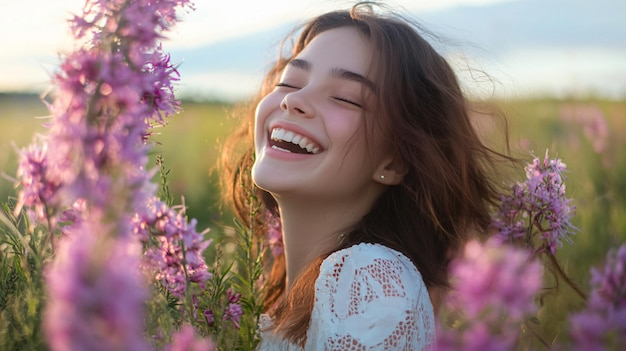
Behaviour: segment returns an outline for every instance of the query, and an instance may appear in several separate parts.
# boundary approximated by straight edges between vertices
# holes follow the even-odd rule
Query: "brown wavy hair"
[[[240,220],[261,235],[265,234],[264,211],[251,210],[250,198],[260,199],[265,209],[278,216],[277,205],[271,195],[253,185],[250,172],[254,159],[254,108],[261,98],[273,90],[285,66],[302,51],[315,36],[332,28],[355,27],[373,46],[369,78],[375,82],[373,118],[366,121],[366,128],[370,133],[378,128],[384,127],[387,140],[407,171],[400,185],[388,187],[371,209],[335,250],[361,243],[378,243],[403,253],[416,265],[430,291],[448,287],[448,264],[454,252],[470,239],[486,235],[492,207],[499,199],[499,190],[496,184],[498,164],[513,159],[485,145],[473,127],[470,116],[474,107],[464,95],[455,74],[449,64],[421,35],[431,35],[418,25],[399,15],[388,12],[375,14],[370,3],[359,3],[350,10],[326,13],[313,19],[302,27],[289,55],[279,58],[266,76],[259,94],[242,113],[241,127],[227,142],[224,149],[221,173],[226,197],[230,200]],[[318,276],[321,262],[332,252],[328,252],[315,259],[301,272],[289,291],[285,291],[286,268],[284,257],[271,262],[270,276],[265,283],[265,310],[273,316],[277,334],[291,342],[304,345],[314,300],[314,283]]]

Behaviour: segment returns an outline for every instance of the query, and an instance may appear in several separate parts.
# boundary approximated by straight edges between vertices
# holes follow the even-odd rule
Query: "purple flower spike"
[[[51,118],[43,147],[34,146],[22,152],[18,173],[21,189],[17,211],[24,207],[39,224],[47,224],[51,235],[62,234],[53,259],[46,271],[48,297],[43,324],[51,350],[150,350],[144,338],[143,310],[147,293],[147,283],[141,269],[142,239],[145,243],[158,225],[163,225],[161,232],[157,232],[161,250],[147,251],[146,258],[158,265],[160,277],[177,296],[183,296],[188,281],[203,284],[210,276],[201,254],[208,244],[195,229],[195,222],[188,223],[182,213],[156,204],[149,207],[157,188],[150,180],[154,173],[146,170],[149,148],[146,139],[152,124],[165,124],[164,117],[177,112],[179,105],[173,94],[179,75],[158,42],[177,21],[178,9],[191,5],[185,0],[87,0],[81,15],[73,18],[70,25],[79,49],[64,56],[58,71],[53,74],[54,101],[49,104]],[[213,350],[208,342],[194,340],[193,331],[184,328],[171,350]]]
[[[581,312],[570,317],[571,329],[571,335],[575,343],[574,350],[606,350],[609,345],[613,349],[626,349],[626,243],[617,250],[612,250],[608,253],[606,262],[602,270],[592,269],[591,285],[592,289],[586,308]]]
[[[214,343],[209,340],[195,337],[193,328],[188,325],[184,325],[180,331],[173,335],[172,340],[172,344],[164,350],[169,351],[212,351],[216,350]]]
[[[227,297],[229,305],[225,311],[222,320],[231,320],[236,328],[239,329],[240,327],[239,323],[241,315],[243,315],[242,307],[239,303],[242,295],[239,293],[234,293],[232,289],[227,290]]]
[[[213,310],[205,310],[203,313],[208,325],[211,327],[214,325],[215,321],[214,315],[212,311]]]
[[[44,314],[44,327],[51,350],[130,350],[137,351],[150,349],[143,337],[144,325],[143,307],[147,294],[145,278],[139,270],[140,246],[124,237],[114,238],[103,233],[106,229],[95,224],[102,217],[96,215],[96,211],[91,211],[88,219],[72,227],[71,233],[64,237],[57,248],[56,259],[47,269],[46,276],[49,298]]]
[[[454,299],[462,305],[468,318],[478,318],[480,313],[489,308],[500,310],[517,319],[534,311],[533,296],[541,288],[542,270],[540,263],[530,260],[529,253],[525,250],[498,243],[493,239],[484,245],[474,241],[467,244],[465,250],[465,255],[462,259],[452,263],[451,274],[455,287]]]
[[[239,323],[241,315],[243,314],[242,306],[236,303],[230,303],[228,307],[224,313],[223,320],[231,320],[236,328],[239,329],[240,327]]]
[[[563,173],[566,169],[566,165],[559,159],[550,159],[547,150],[543,162],[536,157],[526,168],[526,182],[515,184],[512,188],[512,194],[503,197],[499,210],[494,217],[492,224],[499,231],[499,235],[505,240],[514,241],[522,238],[526,243],[530,243],[533,237],[538,237],[543,244],[537,251],[549,250],[551,254],[555,254],[556,249],[562,247],[562,241],[572,243],[571,235],[578,229],[572,225],[571,220],[575,210],[571,200],[565,196],[565,186],[563,182],[566,178]]]
[[[53,218],[48,218],[48,208],[61,185],[60,180],[53,178],[49,171],[50,164],[47,157],[47,153],[48,149],[46,144],[41,146],[34,144],[21,151],[17,174],[21,188],[18,199],[18,203],[15,210],[16,215],[20,212],[23,207],[27,207],[29,218],[36,223],[45,223]]]
[[[122,1],[87,0],[81,16],[76,16],[70,21],[75,38],[86,46],[64,56],[59,70],[53,74],[52,82],[56,87],[53,102],[49,104],[51,115],[45,146],[39,148],[33,147],[23,152],[22,159],[18,173],[21,189],[18,211],[25,206],[36,223],[55,224],[58,219],[54,217],[70,207],[77,201],[84,200],[91,206],[113,209],[123,212],[142,211],[141,207],[156,193],[156,187],[150,183],[152,174],[146,171],[148,148],[144,143],[152,124],[165,124],[164,118],[177,112],[180,105],[174,96],[175,84],[179,79],[179,74],[158,41],[163,38],[166,31],[177,22],[177,8],[192,7],[187,0],[144,0]]]
[[[270,211],[266,211],[266,222],[268,227],[267,230],[268,230],[267,235],[269,246],[271,249],[273,256],[276,257],[280,256],[284,254],[284,248],[282,234],[282,227],[281,222],[279,217],[274,215]]]
[[[148,247],[145,255],[144,266],[155,274],[155,278],[160,281],[175,297],[182,298],[187,290],[187,281],[199,284],[204,287],[205,282],[212,277],[202,255],[204,251],[210,244],[211,240],[204,240],[204,232],[200,233],[196,232],[196,221],[192,220],[188,223],[185,218],[184,207],[177,211],[154,197],[149,203],[146,213],[136,216],[134,220],[134,231],[144,243],[148,244],[150,235],[156,238],[157,246]]]
[[[433,351],[453,350],[484,351],[511,350],[519,335],[521,322],[537,310],[532,300],[541,287],[542,281],[542,267],[539,262],[530,260],[530,255],[526,250],[503,244],[494,239],[483,245],[474,241],[468,243],[465,248],[464,256],[451,263],[451,279],[455,288],[446,302],[450,309],[458,309],[465,315],[461,326],[454,329],[443,329],[438,331]]]

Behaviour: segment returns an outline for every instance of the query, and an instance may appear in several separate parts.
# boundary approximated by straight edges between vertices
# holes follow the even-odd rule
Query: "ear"
[[[390,156],[383,159],[376,169],[373,175],[373,180],[379,183],[386,185],[396,185],[401,183],[404,177],[408,172],[408,170],[403,161],[396,157]]]

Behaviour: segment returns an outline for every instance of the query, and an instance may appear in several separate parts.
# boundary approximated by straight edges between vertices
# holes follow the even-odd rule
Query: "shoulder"
[[[340,250],[332,254],[324,260],[320,268],[320,274],[315,284],[315,299],[307,341],[308,349],[341,349],[349,345],[359,345],[364,350],[391,349],[395,345],[406,345],[405,349],[413,349],[420,350],[429,343],[434,333],[434,317],[428,292],[419,272],[409,259],[401,253],[381,245],[364,243]]]
[[[413,309],[418,304],[424,301],[430,303],[429,295],[420,273],[410,260],[401,253],[385,246],[378,244],[361,243],[357,245],[335,252],[324,260],[320,268],[320,274],[315,284],[316,300],[349,301],[349,304],[342,304],[333,308],[333,312],[340,314],[356,312],[344,309],[355,308],[359,309],[369,306],[373,303],[378,305],[388,303],[393,305],[395,309]]]
[[[324,279],[328,280],[327,284],[338,283],[347,279],[357,279],[364,275],[376,281],[387,282],[397,285],[405,292],[411,294],[417,294],[422,290],[426,290],[420,273],[410,260],[406,256],[399,252],[380,244],[361,243],[335,252],[324,260],[320,268],[320,277]]]
[[[338,258],[344,259],[348,258],[353,260],[357,259],[380,258],[407,260],[409,259],[399,252],[392,249],[381,244],[361,243],[337,251],[328,256],[328,258],[324,261],[332,261]]]

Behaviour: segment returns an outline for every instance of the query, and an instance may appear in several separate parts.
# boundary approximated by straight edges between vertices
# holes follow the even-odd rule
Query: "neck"
[[[297,276],[314,258],[338,248],[341,243],[341,236],[352,230],[365,214],[370,206],[356,206],[352,203],[348,205],[339,203],[320,202],[283,199],[278,199],[282,224],[285,253],[287,276],[286,286],[288,291]]]

